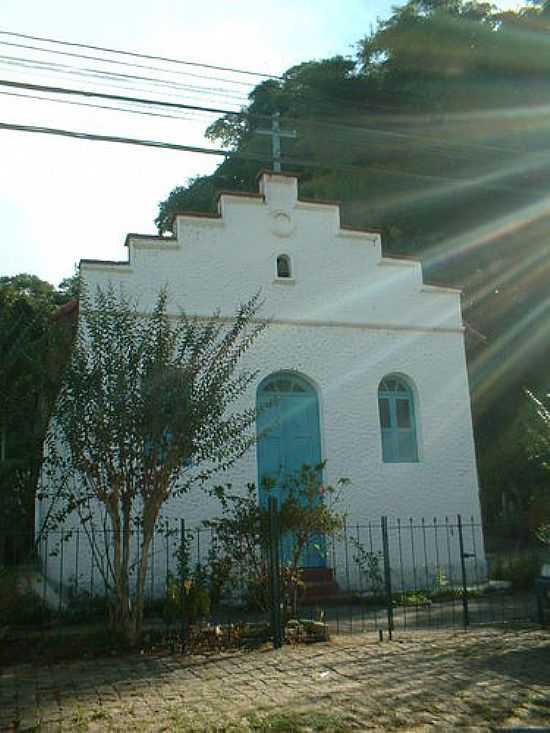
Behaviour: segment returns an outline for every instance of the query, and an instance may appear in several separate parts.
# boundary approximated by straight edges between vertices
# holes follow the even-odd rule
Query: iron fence
[[[481,523],[472,516],[466,519],[459,516],[416,520],[391,518],[346,523],[334,537],[312,537],[292,560],[292,542],[278,531],[276,508],[272,504],[270,522],[265,541],[253,541],[246,535],[233,537],[230,548],[214,527],[187,527],[182,519],[157,526],[150,549],[145,591],[146,623],[172,625],[179,623],[170,609],[170,590],[188,580],[198,588],[202,588],[208,599],[194,620],[223,626],[240,623],[270,623],[276,642],[282,642],[282,625],[290,616],[327,626],[333,633],[379,632],[417,628],[442,628],[533,621],[537,619],[534,579],[540,563],[536,553],[525,550],[486,556]],[[9,548],[19,596],[24,600],[11,624],[27,618],[36,622],[55,619],[64,624],[105,623],[109,612],[109,574],[113,556],[113,534],[107,528],[87,530],[75,525],[44,533],[36,542],[14,531],[3,538]],[[130,587],[137,582],[136,569],[144,540],[140,528],[133,528],[129,539],[132,553]],[[0,621],[6,605],[0,599]],[[17,548],[26,548],[22,555],[17,555]]]

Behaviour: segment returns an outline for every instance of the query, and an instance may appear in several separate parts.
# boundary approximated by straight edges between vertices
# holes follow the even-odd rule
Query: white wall
[[[219,217],[177,216],[175,239],[128,235],[129,264],[83,261],[80,272],[92,290],[97,285],[122,284],[127,294],[137,296],[144,312],[153,304],[161,286],[169,287],[171,313],[209,315],[219,307],[223,316],[231,316],[236,306],[261,288],[265,301],[262,314],[273,321],[246,358],[246,366],[259,370],[258,382],[276,370],[297,370],[317,385],[320,401],[322,453],[327,462],[325,481],[334,482],[341,477],[352,479],[345,491],[343,507],[357,524],[383,515],[432,519],[459,514],[480,519],[477,479],[459,295],[458,291],[424,285],[419,262],[383,258],[379,234],[341,229],[338,206],[298,201],[296,178],[265,173],[260,183],[261,196],[221,195]],[[382,463],[377,391],[383,375],[397,372],[406,376],[414,389],[419,455],[418,463]],[[189,527],[219,512],[218,502],[197,489],[191,494],[168,505],[164,513],[174,519],[184,517]],[[258,479],[254,448],[228,474],[219,477],[219,483],[231,482],[236,489]],[[293,277],[290,281],[276,278],[276,256],[284,253],[291,257]],[[256,389],[251,389],[244,402],[254,403]]]

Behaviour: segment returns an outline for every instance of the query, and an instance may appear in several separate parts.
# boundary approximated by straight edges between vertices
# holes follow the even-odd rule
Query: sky
[[[222,158],[204,155],[101,142],[93,142],[0,129],[0,276],[28,272],[56,284],[73,273],[80,258],[127,259],[123,243],[127,233],[156,233],[154,224],[159,202],[191,176],[211,173]],[[194,0],[158,0],[154,3],[125,0],[94,0],[93,4],[63,0],[2,0],[0,30],[157,56],[278,75],[296,63],[338,55],[354,55],[355,44],[370,31],[378,18],[388,17],[395,2],[384,0],[315,0],[247,0],[198,2]],[[136,62],[156,70],[109,64],[50,52],[54,50],[100,56],[99,52],[0,34],[0,79],[62,87],[95,88],[113,94],[130,94],[198,105],[237,109],[261,78],[143,59]],[[34,93],[2,87],[12,95],[0,94],[0,123],[21,124],[174,142],[185,145],[208,146],[203,130],[216,117],[194,112],[170,119],[23,98],[14,94]],[[133,80],[134,92],[128,92],[128,79],[99,83],[82,74],[82,69],[101,69],[119,73],[168,79],[187,89],[152,86],[151,81]],[[90,104],[117,105],[103,100],[88,100]],[[128,64],[130,57],[110,56]],[[33,50],[30,46],[50,49],[47,53]],[[502,1],[499,6],[514,7],[515,3]],[[74,74],[78,65],[82,75]]]

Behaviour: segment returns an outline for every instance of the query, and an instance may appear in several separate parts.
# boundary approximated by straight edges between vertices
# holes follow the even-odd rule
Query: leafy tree
[[[522,475],[537,472],[517,440],[517,409],[523,398],[523,384],[531,384],[535,391],[545,385],[550,315],[547,290],[550,262],[546,256],[549,216],[550,172],[547,163],[548,135],[543,123],[550,98],[547,82],[550,60],[547,51],[550,16],[549,3],[530,3],[516,11],[503,11],[489,3],[466,0],[412,0],[397,8],[359,40],[354,57],[307,61],[291,68],[280,78],[258,84],[241,114],[222,117],[207,128],[210,138],[234,151],[257,156],[258,160],[226,159],[211,176],[191,181],[163,202],[157,224],[162,232],[170,229],[173,216],[189,205],[214,212],[216,189],[254,190],[257,173],[270,162],[269,138],[256,135],[257,127],[269,127],[272,111],[280,111],[282,127],[297,129],[297,140],[283,142],[283,156],[292,161],[283,167],[300,173],[302,196],[341,201],[342,222],[355,227],[381,229],[385,251],[421,257],[426,279],[463,288],[470,378],[485,513],[494,517],[503,496],[523,486]]]
[[[27,273],[0,279],[0,393],[1,414],[0,424],[0,563],[19,561],[30,546],[34,516],[34,495],[42,458],[42,447],[47,425],[70,344],[75,310],[56,315],[59,305],[66,301],[66,297],[47,282]],[[14,528],[19,537],[13,537]]]
[[[325,542],[327,537],[334,537],[343,529],[345,517],[336,508],[341,489],[349,483],[349,479],[342,478],[338,480],[336,487],[323,484],[320,477],[326,462],[315,466],[303,465],[297,473],[286,478],[284,488],[287,494],[281,505],[280,514],[280,529],[290,549],[288,560],[284,569],[289,600],[289,608],[292,615],[296,618],[299,591],[303,584],[303,574],[304,554],[313,551],[321,554],[326,551]]]
[[[270,606],[269,571],[268,559],[270,543],[270,527],[268,511],[259,504],[257,489],[254,484],[248,484],[246,493],[233,494],[230,486],[216,487],[215,492],[221,502],[222,516],[204,523],[213,530],[213,542],[208,564],[211,589],[215,589],[213,595],[218,599],[225,592],[241,594],[244,589],[249,606],[263,610]],[[335,486],[321,484],[320,475],[326,463],[315,466],[303,465],[298,472],[283,477],[280,487],[274,479],[264,479],[265,491],[279,493],[276,488],[281,488],[278,521],[282,544],[286,549],[281,569],[283,592],[287,599],[288,612],[296,617],[299,590],[304,586],[302,569],[305,553],[312,550],[322,554],[326,549],[325,540],[338,534],[343,527],[344,515],[336,509],[340,490],[349,483],[349,479],[340,479]]]
[[[45,522],[49,529],[74,512],[88,536],[94,557],[111,599],[113,628],[133,644],[141,635],[145,584],[153,535],[163,505],[171,498],[189,491],[196,483],[203,483],[215,472],[229,468],[254,442],[255,409],[236,409],[235,404],[255,378],[255,372],[241,368],[242,359],[265,326],[253,321],[260,303],[258,294],[239,308],[229,326],[216,313],[209,319],[200,321],[183,315],[172,326],[167,311],[167,293],[162,290],[151,313],[140,315],[137,303],[108,287],[92,296],[81,292],[81,320],[72,355],[55,408],[55,416],[49,436],[44,493],[52,501]],[[136,557],[131,542],[138,528],[139,552]],[[137,577],[135,586],[129,582],[134,569]],[[96,531],[106,526],[109,532]]]
[[[550,471],[550,396],[546,393],[542,395],[526,390],[530,409],[527,415],[526,428],[524,440],[529,458],[540,469],[544,476],[544,480],[535,487],[537,491],[536,496],[542,516],[538,517],[537,524],[545,520],[550,520],[550,485],[548,475]]]

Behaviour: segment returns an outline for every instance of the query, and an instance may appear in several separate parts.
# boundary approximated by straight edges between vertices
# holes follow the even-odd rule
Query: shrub
[[[167,586],[163,615],[165,622],[170,625],[183,620],[188,624],[195,624],[198,620],[207,618],[210,612],[210,598],[208,592],[202,583],[201,569],[198,565],[192,578],[182,581],[173,576],[169,576]]]
[[[81,591],[77,592],[71,587],[65,600],[65,605],[60,614],[60,620],[65,623],[70,625],[75,624],[83,624],[102,619],[109,619],[109,604],[108,600],[105,596],[93,594],[87,591]]]
[[[535,579],[540,574],[540,559],[536,553],[523,553],[519,554],[506,556],[498,556],[491,565],[490,578],[494,580],[500,580],[509,581],[514,591],[528,590],[533,588]]]
[[[0,572],[0,625],[41,625],[48,622],[51,617],[51,612],[44,600],[35,592],[29,589],[21,591],[18,587],[16,571],[3,569]]]
[[[236,596],[244,594],[246,605],[255,610],[266,610],[270,604],[269,571],[269,513],[258,505],[256,486],[250,482],[244,495],[231,494],[231,486],[215,488],[215,492],[222,505],[222,516],[204,523],[214,531],[214,541],[207,569],[210,594]],[[285,612],[296,616],[298,596],[304,586],[302,567],[304,554],[310,546],[321,554],[327,551],[321,538],[338,535],[344,525],[344,516],[335,510],[341,488],[350,482],[346,479],[339,479],[335,487],[323,485],[320,479],[325,463],[314,466],[303,465],[298,472],[276,479],[264,479],[265,490],[285,497],[279,508],[279,530],[287,549],[287,558],[282,558],[281,567],[282,594],[285,601]]]

